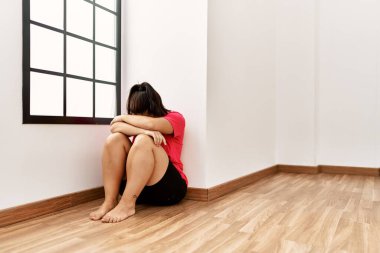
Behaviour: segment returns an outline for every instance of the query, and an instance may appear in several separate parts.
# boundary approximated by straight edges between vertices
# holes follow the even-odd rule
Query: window
[[[120,114],[121,56],[121,0],[23,0],[23,123],[72,124],[108,124],[114,116]]]

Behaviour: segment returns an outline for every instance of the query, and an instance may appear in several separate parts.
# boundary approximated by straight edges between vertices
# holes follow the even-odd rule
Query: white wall
[[[275,63],[274,50],[275,40],[275,21],[274,17],[275,5],[273,0],[210,0],[208,15],[208,57],[207,124],[207,166],[206,175],[208,187],[216,185],[273,165],[275,138],[274,134],[275,114],[275,77],[274,73]]]
[[[376,167],[380,167],[380,116],[380,94],[380,76],[379,59],[380,43],[379,15],[380,3],[376,1],[367,1],[353,0],[345,1],[310,0],[306,1],[278,1],[277,37],[277,65],[276,69],[277,83],[277,146],[276,150],[278,163],[312,165],[319,164]]]
[[[284,164],[307,165],[314,165],[315,161],[315,113],[314,115],[315,107],[315,0],[286,0],[284,1],[278,1],[276,7],[276,120],[276,162]]]
[[[380,27],[379,2],[374,0],[365,1],[355,0],[344,1],[310,0],[301,1],[269,0],[192,0],[129,0],[123,2],[124,25],[123,32],[123,111],[129,87],[136,82],[150,81],[161,94],[167,108],[182,112],[187,120],[183,159],[190,187],[210,187],[279,163],[307,165],[323,164],[380,167],[380,161]],[[0,30],[3,38],[0,42],[0,106],[2,114],[0,137],[1,166],[0,171],[0,209],[100,186],[101,180],[101,149],[108,132],[108,126],[60,125],[22,125],[22,1],[3,1],[0,5]]]
[[[108,126],[70,125],[22,125],[22,1],[3,1],[0,5],[0,30],[3,38],[0,42],[0,106],[2,114],[0,137],[1,166],[0,175],[0,209],[6,208],[100,186],[102,185],[101,170],[101,153],[104,140],[109,133]],[[150,81],[160,92],[167,107],[182,112],[187,120],[186,137],[183,158],[190,186],[197,187],[205,187],[204,170],[204,150],[206,138],[206,98],[207,2],[202,0],[194,1],[152,1],[133,0],[123,2],[124,21],[129,25],[123,28],[123,56],[128,55],[122,59],[123,71],[122,79],[123,85],[122,90],[125,98],[131,84],[143,81]]]
[[[0,172],[0,209],[11,207],[69,193],[102,186],[100,160],[103,142],[108,133],[108,126],[56,125],[22,125],[22,1],[0,1],[0,31],[2,35],[0,42],[0,105],[1,111],[0,154],[1,159]]]
[[[124,94],[126,99],[130,86],[136,83],[146,81],[152,84],[162,97],[165,106],[169,109],[181,112],[186,120],[186,132],[182,157],[185,172],[189,180],[189,187],[205,187],[205,169],[206,123],[206,101],[207,41],[207,1],[201,0],[188,1],[184,0],[129,0],[124,3],[124,14],[126,26],[124,49],[126,58],[124,67],[126,88]]]
[[[380,135],[380,130],[377,126],[377,92],[380,84],[378,67],[380,43],[379,38],[379,13],[380,5],[378,1],[364,1],[356,0],[334,1],[320,0],[319,13],[320,18],[319,29],[319,90],[318,97],[319,101],[318,122],[319,133],[318,162],[324,164],[331,164],[378,167],[377,141],[376,136]]]

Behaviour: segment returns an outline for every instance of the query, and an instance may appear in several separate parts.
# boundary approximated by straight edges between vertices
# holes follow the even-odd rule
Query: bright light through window
[[[121,0],[23,0],[23,115],[24,123],[85,124],[108,124],[115,115],[120,114],[120,87],[121,41],[120,37],[121,25]]]

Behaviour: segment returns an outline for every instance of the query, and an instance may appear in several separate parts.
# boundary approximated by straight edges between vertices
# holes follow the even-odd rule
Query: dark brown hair
[[[165,116],[170,112],[164,106],[162,102],[161,98],[157,91],[147,82],[142,83],[133,85],[130,91],[127,103],[127,110],[128,114],[142,115],[146,113],[151,116],[156,117],[161,117]]]

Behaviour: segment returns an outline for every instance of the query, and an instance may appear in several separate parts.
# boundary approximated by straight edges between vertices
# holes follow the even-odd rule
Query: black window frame
[[[96,83],[112,85],[116,85],[116,115],[120,115],[121,111],[121,0],[116,0],[116,12],[96,3],[95,0],[81,0],[93,4],[93,40],[68,32],[66,28],[66,14],[67,0],[63,0],[64,4],[64,13],[63,30],[44,24],[30,20],[30,0],[23,0],[23,124],[92,124],[105,125],[110,123],[113,118],[103,118],[95,117],[95,95],[96,97],[95,89]],[[64,34],[64,54],[63,73],[39,69],[30,68],[30,27],[32,24]],[[30,73],[32,72],[48,74],[63,77],[63,116],[50,116],[30,115]],[[66,46],[67,35],[89,42],[93,44],[93,78],[88,78],[67,74],[66,69]],[[67,106],[66,105],[66,78],[73,78],[81,80],[91,81],[93,85],[93,117],[75,117],[66,115]],[[96,26],[95,19],[95,12],[97,7],[116,15],[116,47],[114,47],[95,41],[95,30]],[[116,82],[109,82],[95,79],[95,64],[96,60],[95,49],[96,45],[112,49],[116,51]]]

